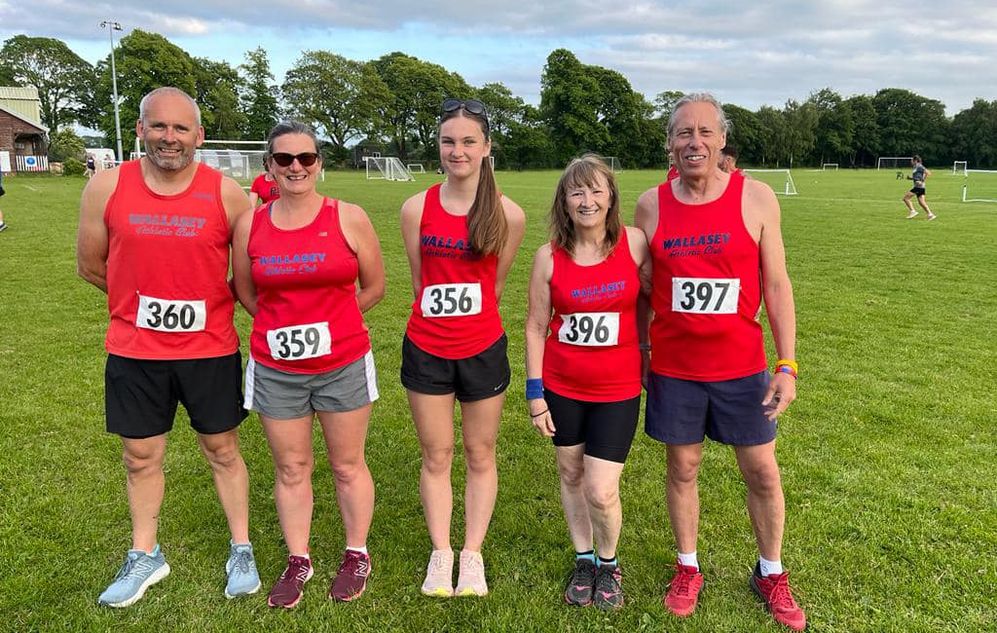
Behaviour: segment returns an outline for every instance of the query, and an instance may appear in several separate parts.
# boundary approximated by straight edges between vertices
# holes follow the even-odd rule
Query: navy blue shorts
[[[717,442],[736,446],[759,445],[773,441],[776,436],[776,422],[768,419],[761,403],[768,387],[770,376],[766,369],[756,374],[740,379],[712,382],[700,382],[667,377],[652,373],[648,375],[645,432],[651,437],[667,444],[683,445],[701,443],[706,436]]]
[[[545,396],[556,431],[552,439],[555,446],[570,446],[585,445],[584,455],[624,464],[630,450],[636,429],[639,415],[640,396],[621,401],[603,402],[583,401],[561,396],[546,388]]]

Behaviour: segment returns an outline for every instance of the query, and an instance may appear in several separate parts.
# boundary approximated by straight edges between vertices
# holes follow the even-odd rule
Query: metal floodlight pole
[[[114,21],[107,20],[100,22],[100,28],[108,28],[111,50],[112,90],[113,94],[117,149],[118,161],[123,162],[122,140],[119,109],[119,101],[116,82],[116,75],[113,30],[122,31],[120,23]]]

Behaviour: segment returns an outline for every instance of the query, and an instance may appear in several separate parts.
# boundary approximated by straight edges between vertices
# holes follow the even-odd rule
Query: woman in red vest
[[[563,593],[567,604],[613,609],[623,607],[622,574],[615,554],[623,520],[618,483],[633,439],[639,413],[641,385],[641,361],[637,323],[639,302],[645,306],[650,272],[648,246],[641,230],[621,225],[619,192],[612,171],[596,156],[588,155],[572,161],[561,176],[550,215],[551,241],[541,246],[535,257],[529,289],[529,306],[526,325],[527,375],[527,398],[533,423],[542,436],[551,437],[556,448],[562,503],[575,553],[575,568]]]
[[[301,599],[304,584],[313,574],[308,545],[313,503],[311,481],[314,459],[312,448],[313,417],[317,414],[322,428],[346,537],[346,550],[328,597],[342,601],[354,600],[364,591],[371,566],[365,543],[373,514],[374,486],[363,454],[372,402],[378,397],[370,340],[362,315],[383,298],[385,281],[379,242],[365,211],[358,206],[322,196],[315,188],[322,165],[314,133],[305,125],[293,121],[278,124],[269,135],[267,163],[280,188],[280,197],[241,218],[234,233],[233,266],[238,297],[254,319],[250,342],[251,358],[246,370],[246,408],[258,411],[272,451],[276,473],[274,494],[283,535],[289,551],[288,565],[268,596],[269,606],[291,608]]]
[[[401,209],[402,234],[411,269],[414,301],[403,344],[401,380],[406,389],[422,452],[420,491],[433,550],[421,592],[432,596],[484,595],[488,592],[481,550],[497,495],[496,439],[510,371],[507,356],[507,341],[497,308],[505,280],[525,231],[525,217],[521,208],[498,191],[489,157],[491,148],[489,123],[484,104],[475,100],[447,99],[443,102],[439,127],[439,156],[447,177],[446,181],[408,199]],[[450,479],[454,444],[454,401],[460,401],[463,443],[467,467],[465,502],[465,535],[456,590],[453,584],[454,555],[451,545],[452,488]]]

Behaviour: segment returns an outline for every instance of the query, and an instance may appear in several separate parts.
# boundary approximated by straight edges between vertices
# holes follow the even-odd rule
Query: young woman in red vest
[[[283,535],[289,551],[288,565],[268,596],[270,607],[294,607],[302,597],[303,585],[313,574],[308,545],[313,503],[311,480],[314,461],[312,446],[313,417],[317,414],[322,428],[346,537],[346,550],[328,597],[342,601],[354,600],[364,591],[371,566],[365,543],[373,514],[374,490],[364,451],[371,404],[378,396],[370,340],[362,315],[383,298],[385,280],[378,239],[365,212],[358,206],[323,196],[316,191],[316,181],[322,165],[314,133],[305,125],[291,121],[278,124],[269,135],[267,165],[281,189],[279,198],[242,217],[235,230],[233,264],[238,297],[254,319],[250,342],[251,358],[246,370],[246,408],[258,411],[272,451],[276,471],[275,498]]]
[[[536,253],[529,289],[529,307],[526,324],[527,396],[533,424],[542,435],[554,439],[561,484],[561,499],[575,553],[575,567],[563,595],[568,604],[612,609],[623,607],[622,573],[615,555],[623,518],[618,485],[638,421],[641,386],[641,357],[638,340],[638,302],[646,303],[646,289],[642,292],[642,278],[649,281],[649,250],[641,230],[621,225],[619,192],[612,171],[596,156],[588,155],[570,162],[559,182],[550,216],[551,240]]]
[[[442,105],[439,129],[439,153],[446,181],[408,199],[401,209],[401,229],[411,269],[414,301],[403,344],[401,379],[407,393],[422,452],[420,492],[433,549],[421,592],[432,596],[484,595],[488,592],[481,550],[497,495],[496,439],[506,390],[510,377],[506,339],[498,309],[504,283],[526,228],[523,209],[498,191],[489,157],[491,148],[489,123],[484,104],[475,100],[446,99]],[[451,544],[453,430],[455,401],[460,401],[464,452],[467,466],[465,502],[465,535],[456,590],[453,584],[454,555]]]

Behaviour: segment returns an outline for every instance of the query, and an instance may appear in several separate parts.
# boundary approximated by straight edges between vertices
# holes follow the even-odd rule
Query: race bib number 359
[[[619,334],[619,322],[620,314],[616,312],[605,312],[601,313],[579,313],[562,315],[562,324],[558,332],[558,340],[563,343],[581,346],[614,346],[618,344]]]
[[[329,330],[328,321],[310,324],[294,325],[267,331],[267,340],[271,355],[275,360],[295,361],[308,359],[331,354],[331,335]]]
[[[453,284],[441,284],[428,286],[423,289],[421,303],[422,312],[425,317],[442,317],[467,316],[480,314],[482,310],[482,293],[480,283],[455,283]]]
[[[672,281],[672,311],[679,312],[709,314],[736,314],[739,295],[739,278],[728,279],[718,278],[688,278],[674,277]]]
[[[183,333],[204,331],[206,322],[206,309],[204,300],[191,301],[163,299],[139,295],[139,304],[136,319],[136,327],[165,332]]]

